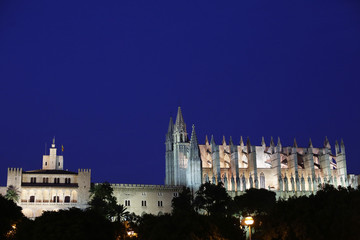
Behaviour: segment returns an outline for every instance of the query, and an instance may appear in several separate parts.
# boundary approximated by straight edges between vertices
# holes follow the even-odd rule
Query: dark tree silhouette
[[[4,197],[0,195],[0,239],[5,239],[8,234],[12,235],[12,231],[14,231],[16,227],[16,224],[24,217],[21,211],[21,207],[18,207],[14,201],[5,199]]]

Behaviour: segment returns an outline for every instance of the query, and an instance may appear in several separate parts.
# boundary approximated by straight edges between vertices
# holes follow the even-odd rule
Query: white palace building
[[[335,143],[335,151],[333,155],[329,141],[325,138],[323,147],[314,147],[310,139],[308,147],[299,147],[294,139],[294,146],[282,146],[279,138],[276,145],[271,137],[269,146],[262,138],[261,145],[257,146],[251,144],[249,138],[245,143],[242,138],[239,144],[234,144],[231,137],[228,144],[224,138],[221,144],[217,145],[212,136],[209,143],[207,136],[204,144],[199,144],[193,125],[190,140],[189,138],[180,107],[179,106],[175,123],[170,119],[165,145],[166,174],[165,185],[123,184],[112,184],[117,202],[126,206],[128,211],[140,215],[145,213],[156,214],[171,213],[171,200],[181,191],[183,186],[189,187],[195,192],[203,182],[217,183],[221,181],[231,196],[242,195],[248,188],[263,188],[276,192],[277,197],[286,198],[293,196],[309,195],[317,191],[319,185],[327,183],[336,186],[351,186],[355,188],[358,186],[358,175],[347,175],[345,148],[343,141]],[[75,207],[85,209],[90,198],[91,176],[91,169],[80,169],[76,172],[64,170],[64,161],[63,156],[57,154],[54,138],[49,153],[43,156],[42,169],[38,170],[26,171],[20,168],[9,168],[7,175],[7,187],[0,187],[0,194],[5,195],[9,186],[14,186],[19,192],[20,198],[18,204],[23,210],[24,215],[30,218],[38,217],[45,211],[55,211]]]

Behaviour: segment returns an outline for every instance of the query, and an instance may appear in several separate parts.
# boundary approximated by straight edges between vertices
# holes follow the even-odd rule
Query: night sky
[[[75,172],[79,168],[92,168],[92,182],[163,184],[165,176],[165,138],[170,116],[175,117],[179,105],[182,109],[188,132],[194,123],[200,143],[204,143],[205,135],[214,135],[216,143],[220,143],[224,134],[228,143],[230,135],[237,144],[241,136],[250,137],[250,143],[260,145],[263,135],[268,146],[271,136],[281,138],[283,145],[292,145],[295,136],[300,147],[307,147],[310,136],[315,147],[323,146],[324,139],[327,135],[334,150],[335,140],[343,138],[346,146],[348,173],[360,174],[360,2],[356,0],[292,1],[285,0],[225,1],[44,1],[20,1],[2,0],[0,7],[0,185],[6,185],[7,167],[21,167],[25,170],[40,169],[46,143],[48,148],[54,135],[58,149],[64,144],[64,168]]]

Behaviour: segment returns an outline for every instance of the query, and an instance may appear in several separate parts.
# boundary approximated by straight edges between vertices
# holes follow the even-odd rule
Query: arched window
[[[260,188],[266,189],[265,188],[265,177],[264,173],[261,173],[260,176]]]
[[[70,196],[65,196],[64,201],[66,203],[70,203]]]
[[[35,202],[35,196],[30,196],[29,202]]]
[[[59,202],[59,196],[54,196],[53,198],[53,202]]]

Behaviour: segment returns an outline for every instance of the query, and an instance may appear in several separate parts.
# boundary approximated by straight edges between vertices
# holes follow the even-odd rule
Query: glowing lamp
[[[254,219],[250,216],[248,218],[247,216],[244,220],[245,225],[249,226],[253,224],[254,223]]]

